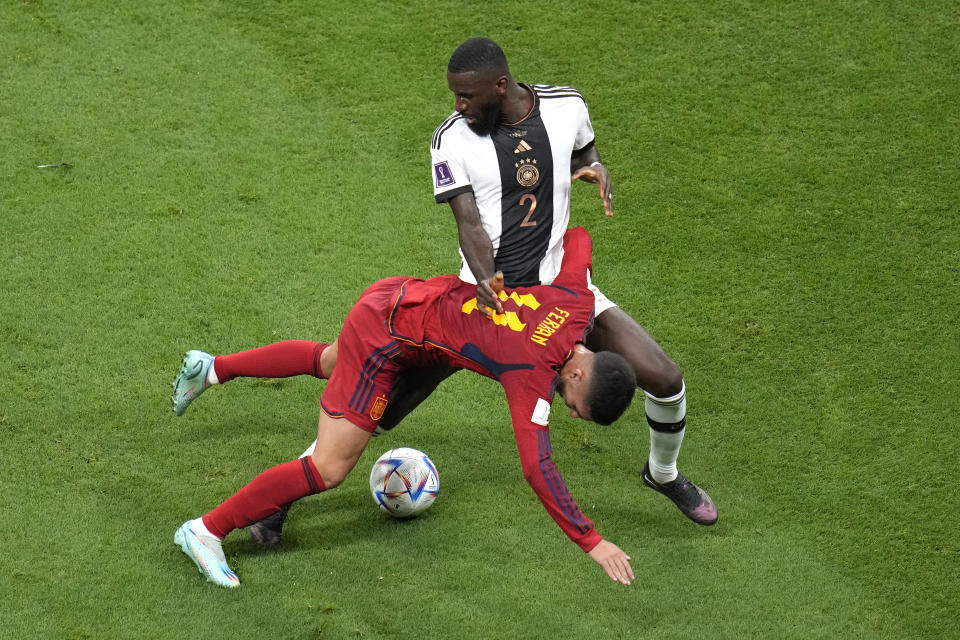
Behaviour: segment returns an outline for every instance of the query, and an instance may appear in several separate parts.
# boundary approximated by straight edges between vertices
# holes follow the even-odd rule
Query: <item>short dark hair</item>
[[[591,380],[586,399],[590,412],[590,420],[603,425],[609,425],[621,416],[630,405],[636,389],[636,375],[632,367],[623,357],[608,351],[594,353]]]
[[[487,38],[471,38],[460,45],[451,56],[446,70],[451,73],[475,72],[493,70],[507,72],[508,68],[506,56],[498,44]]]

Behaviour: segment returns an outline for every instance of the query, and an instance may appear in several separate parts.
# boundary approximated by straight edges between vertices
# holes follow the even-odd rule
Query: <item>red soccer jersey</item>
[[[415,349],[396,357],[402,362],[442,360],[496,379],[503,385],[508,402],[524,475],[548,512],[570,538],[587,552],[602,540],[590,520],[584,516],[552,461],[548,427],[549,412],[560,369],[570,355],[575,344],[583,339],[593,322],[594,298],[588,286],[592,244],[588,233],[582,227],[566,231],[562,267],[553,284],[507,290],[499,295],[505,312],[486,319],[477,308],[476,287],[451,276],[404,282],[387,320],[389,336]]]

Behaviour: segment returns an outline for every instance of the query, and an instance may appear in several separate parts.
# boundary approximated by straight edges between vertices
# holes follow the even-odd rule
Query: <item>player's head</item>
[[[510,75],[506,58],[501,48],[492,40],[485,38],[471,38],[459,46],[450,58],[447,69],[448,88],[454,93],[456,110],[463,115],[468,126],[478,135],[487,136],[491,134],[500,115],[502,100],[512,79]]]
[[[487,38],[471,38],[462,43],[455,51],[450,58],[447,69],[449,73],[479,72],[494,72],[500,75],[508,73],[508,68],[506,56],[498,44]]]
[[[625,359],[617,354],[607,351],[602,351],[594,354],[592,371],[587,400],[590,410],[590,419],[602,425],[609,425],[621,416],[630,405],[636,389],[636,375],[633,369]]]
[[[621,416],[631,403],[636,387],[636,379],[634,371],[627,361],[619,355],[606,351],[594,353],[579,344],[574,348],[574,353],[561,370],[558,389],[571,411],[572,416],[589,420],[607,426]]]

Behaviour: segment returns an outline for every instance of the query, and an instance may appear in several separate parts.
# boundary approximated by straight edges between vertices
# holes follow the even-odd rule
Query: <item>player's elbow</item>
[[[535,482],[535,472],[531,468],[525,467],[523,469],[523,475],[524,479],[528,484],[533,485]]]
[[[524,464],[522,470],[524,480],[536,491],[541,487],[545,486],[545,482],[541,466],[535,463]]]

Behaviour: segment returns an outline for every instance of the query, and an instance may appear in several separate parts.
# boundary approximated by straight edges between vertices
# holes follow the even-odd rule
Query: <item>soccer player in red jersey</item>
[[[628,585],[634,577],[628,555],[614,544],[602,538],[574,500],[552,460],[548,421],[553,394],[559,391],[573,416],[609,425],[627,409],[635,392],[635,374],[624,358],[608,352],[593,353],[582,344],[593,323],[594,301],[588,279],[591,257],[590,237],[584,229],[568,230],[561,270],[552,284],[506,290],[496,275],[490,282],[504,311],[486,318],[477,307],[477,287],[451,275],[423,280],[401,277],[379,281],[365,291],[349,313],[337,341],[331,345],[301,341],[284,342],[229,356],[188,357],[175,383],[174,402],[178,415],[211,384],[242,376],[280,377],[301,374],[330,378],[322,395],[316,447],[311,455],[268,469],[229,499],[200,518],[185,522],[177,531],[174,540],[212,582],[232,588],[240,583],[223,556],[221,541],[231,530],[251,525],[297,499],[338,486],[355,465],[385,412],[395,377],[409,368],[445,364],[499,380],[505,390],[524,476],[548,512],[568,537],[596,561],[611,579]]]

